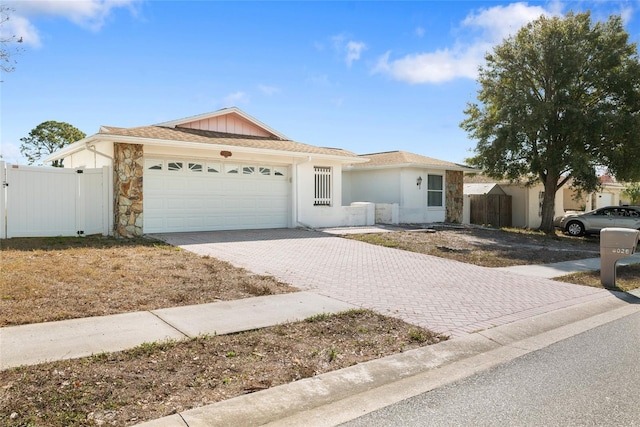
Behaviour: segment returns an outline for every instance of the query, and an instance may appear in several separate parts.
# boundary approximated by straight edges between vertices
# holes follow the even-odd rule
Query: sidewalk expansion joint
[[[192,338],[189,334],[181,330],[177,327],[164,319],[160,316],[152,311],[147,311],[168,326],[172,328],[181,334],[186,338]]]

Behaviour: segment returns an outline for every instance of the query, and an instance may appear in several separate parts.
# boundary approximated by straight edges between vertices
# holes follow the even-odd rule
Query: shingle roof
[[[214,145],[242,147],[314,154],[350,157],[357,157],[356,154],[342,149],[319,147],[288,140],[271,137],[252,136],[176,127],[172,128],[159,126],[146,126],[130,128],[125,128],[102,126],[98,134],[170,141],[201,143]]]
[[[361,157],[370,159],[370,161],[366,163],[358,165],[359,168],[382,166],[405,165],[410,164],[415,165],[444,168],[458,170],[465,170],[470,169],[469,167],[450,162],[403,151],[388,151],[390,152],[385,152],[359,155]]]

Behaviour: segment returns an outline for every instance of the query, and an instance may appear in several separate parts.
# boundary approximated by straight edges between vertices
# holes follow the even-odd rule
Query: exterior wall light
[[[422,179],[422,177],[420,176],[418,177],[416,182],[419,189],[421,189]]]

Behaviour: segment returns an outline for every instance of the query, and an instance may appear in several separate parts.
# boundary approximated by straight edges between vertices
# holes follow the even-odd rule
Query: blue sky
[[[235,106],[298,142],[346,149],[362,154],[400,149],[461,164],[476,145],[459,127],[466,103],[475,100],[477,67],[482,63],[484,53],[528,22],[544,14],[553,15],[590,10],[594,19],[605,19],[611,14],[622,15],[632,42],[640,42],[640,1],[509,2],[505,1],[297,1],[160,1],[110,0],[37,1],[3,1],[15,10],[1,32],[24,38],[14,73],[2,73],[0,87],[1,151],[5,162],[27,164],[19,153],[20,139],[41,122],[52,120],[69,122],[91,136],[103,125],[129,127],[153,124]]]

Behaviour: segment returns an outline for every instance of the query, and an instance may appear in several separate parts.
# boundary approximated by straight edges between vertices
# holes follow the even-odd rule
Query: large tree
[[[85,138],[86,134],[68,123],[53,121],[47,121],[40,124],[30,131],[29,135],[20,139],[22,143],[20,147],[20,151],[28,160],[30,165],[34,163],[69,144]],[[58,167],[62,167],[62,160],[57,160],[52,162],[52,166]]]
[[[592,23],[590,13],[576,14],[570,13],[563,17],[541,17],[522,28],[516,35],[506,39],[485,57],[486,63],[479,71],[478,103],[469,103],[461,126],[477,143],[474,157],[467,160],[493,177],[505,177],[515,181],[522,180],[529,184],[538,181],[544,184],[541,230],[552,234],[556,191],[568,183],[580,190],[593,191],[599,186],[597,169],[605,166],[619,181],[634,181],[640,178],[640,69],[636,44],[629,42],[620,17],[612,16],[605,22]]]

